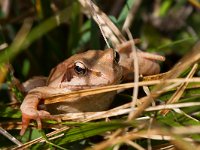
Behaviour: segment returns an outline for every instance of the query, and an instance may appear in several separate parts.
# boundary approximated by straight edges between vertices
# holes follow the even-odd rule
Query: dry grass
[[[197,42],[195,46],[190,51],[190,53],[186,54],[174,67],[165,74],[161,76],[160,74],[152,77],[144,77],[143,81],[139,81],[139,72],[135,73],[135,82],[131,83],[126,83],[84,90],[77,91],[64,94],[60,94],[54,95],[45,100],[45,104],[51,104],[64,101],[68,98],[75,98],[103,93],[112,91],[121,90],[132,88],[136,89],[139,87],[143,87],[148,95],[138,98],[138,90],[135,90],[133,95],[131,95],[133,101],[116,107],[106,111],[98,112],[72,113],[57,115],[57,117],[62,118],[63,121],[70,120],[70,121],[83,122],[96,121],[111,118],[120,118],[122,122],[129,123],[136,122],[138,126],[131,127],[123,127],[108,133],[103,134],[104,140],[94,145],[92,149],[96,150],[105,149],[114,145],[114,149],[118,149],[123,144],[128,145],[140,150],[147,149],[137,143],[137,140],[142,139],[147,139],[148,143],[149,149],[153,148],[150,140],[169,141],[166,145],[161,146],[161,148],[168,149],[184,149],[182,150],[197,149],[199,146],[199,141],[192,137],[193,135],[200,134],[199,120],[193,117],[182,110],[182,108],[192,108],[196,106],[200,106],[200,102],[193,101],[191,102],[184,102],[180,101],[186,91],[192,83],[197,83],[192,88],[200,88],[200,77],[194,77],[194,75],[199,70],[200,52],[200,42]],[[99,26],[107,43],[108,38],[114,47],[126,41],[125,37],[117,27],[112,22],[109,18],[98,6],[93,3],[91,7],[92,1],[79,0],[79,1],[83,8],[83,12],[88,15],[92,12],[92,16]],[[173,113],[179,113],[199,124],[194,124],[182,126],[172,126],[168,127],[164,126],[162,121],[159,122],[159,119],[168,115],[173,115]],[[45,135],[51,140],[62,138],[71,128],[61,123],[57,125],[51,125],[57,129],[55,130]],[[14,148],[15,149],[23,149],[40,142],[45,142],[44,137],[40,137]],[[155,101],[169,92],[172,92],[169,98],[164,105],[163,103],[156,105]],[[31,22],[28,22],[21,32],[22,38],[15,38],[23,41],[31,26]],[[129,27],[135,16],[128,15],[124,26],[125,28]],[[136,11],[140,4],[140,0],[136,6],[130,10],[130,14]],[[5,71],[0,70],[4,74],[0,74],[0,84],[5,75]],[[190,69],[189,73],[183,77],[179,77],[188,69]],[[15,47],[21,46],[20,40]],[[198,7],[199,6],[192,1],[189,2],[192,3]],[[137,58],[136,63],[135,70],[137,70]],[[148,87],[153,87],[149,91]],[[133,50],[135,46],[133,42]],[[199,109],[198,111],[194,113],[199,113]],[[12,43],[16,44],[15,41]]]

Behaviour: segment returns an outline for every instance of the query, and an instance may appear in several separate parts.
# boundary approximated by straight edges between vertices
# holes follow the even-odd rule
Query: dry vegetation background
[[[29,147],[31,149],[84,149],[88,148],[97,149],[125,149],[129,150],[134,149],[182,149],[187,150],[196,149],[200,149],[200,77],[199,61],[200,59],[200,43],[198,42],[200,35],[200,2],[197,0],[153,0],[149,1],[143,0],[95,0],[93,6],[90,5],[92,1],[78,0],[0,0],[0,126],[0,149],[20,149]],[[31,77],[40,75],[47,76],[52,67],[75,53],[84,51],[90,49],[106,49],[106,44],[95,19],[98,14],[101,23],[101,19],[107,23],[106,26],[105,34],[113,45],[117,42],[121,43],[123,38],[129,39],[125,29],[129,28],[133,38],[138,38],[142,41],[137,46],[145,51],[160,54],[166,57],[166,61],[161,63],[161,73],[168,72],[166,75],[157,75],[153,78],[147,77],[142,78],[139,83],[126,83],[119,85],[101,88],[90,91],[78,92],[85,95],[120,89],[128,89],[125,92],[118,94],[109,111],[100,112],[68,114],[64,115],[62,124],[57,125],[55,121],[45,121],[44,130],[40,131],[36,129],[29,129],[24,136],[19,136],[19,130],[21,127],[21,114],[19,108],[24,96],[20,91],[16,77],[22,82],[25,81]],[[131,87],[135,87],[140,86],[137,106],[132,113],[131,105],[132,93]],[[109,18],[118,29],[122,33],[118,34],[110,26],[110,21],[104,20]],[[95,12],[95,3],[102,11]],[[112,30],[112,38],[107,35],[108,30]],[[65,96],[72,96],[76,97],[77,93],[62,95]],[[58,127],[59,130],[52,130]],[[102,16],[103,11],[106,15]],[[36,125],[33,122],[32,127]]]

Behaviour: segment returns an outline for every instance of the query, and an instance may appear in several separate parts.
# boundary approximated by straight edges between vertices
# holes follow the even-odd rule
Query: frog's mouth
[[[63,85],[61,82],[60,87],[61,88],[66,88],[72,91],[76,91],[81,90],[89,89],[101,87],[105,87],[111,85],[115,85],[120,83],[121,79],[118,80],[114,82],[105,84],[91,85],[71,85],[67,84],[67,85],[63,83]]]
[[[104,84],[100,85],[68,85],[61,88],[66,88],[72,91],[74,91],[88,89],[96,88],[101,87],[108,86],[108,83],[107,85]]]

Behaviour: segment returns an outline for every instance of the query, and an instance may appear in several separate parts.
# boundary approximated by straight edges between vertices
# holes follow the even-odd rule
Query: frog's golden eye
[[[79,75],[85,75],[87,73],[87,69],[85,65],[83,63],[79,62],[75,62],[74,67],[75,72]]]

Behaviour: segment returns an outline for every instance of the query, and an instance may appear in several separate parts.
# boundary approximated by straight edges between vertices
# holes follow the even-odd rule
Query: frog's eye
[[[75,72],[79,75],[85,75],[87,71],[87,69],[83,63],[79,62],[75,62],[74,67]]]
[[[114,55],[114,60],[118,63],[120,59],[120,56],[118,52],[116,50],[114,53],[115,57]]]

